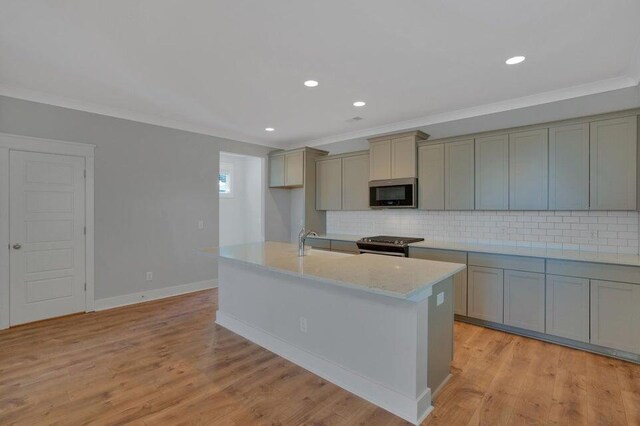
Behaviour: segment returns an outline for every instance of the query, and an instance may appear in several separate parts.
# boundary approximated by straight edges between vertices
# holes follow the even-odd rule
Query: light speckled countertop
[[[583,251],[521,247],[505,245],[473,243],[464,243],[426,240],[424,241],[410,244],[410,247],[427,248],[471,252],[523,256],[550,259],[574,261],[600,263],[633,266],[640,266],[640,256],[632,254],[603,253]],[[341,234],[323,234],[314,238],[354,242],[361,238],[360,236]]]
[[[258,266],[270,270],[333,284],[397,298],[416,301],[423,299],[431,293],[426,291],[433,285],[465,269],[466,265],[460,264],[368,254],[354,255],[310,249],[306,256],[300,257],[297,252],[297,246],[293,244],[274,242],[264,242],[216,248],[202,249],[203,252],[230,260]]]

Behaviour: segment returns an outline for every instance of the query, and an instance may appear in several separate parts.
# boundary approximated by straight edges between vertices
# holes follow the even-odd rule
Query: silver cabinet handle
[[[21,249],[22,245],[21,247],[21,244],[17,243],[13,245],[13,249],[17,250]]]

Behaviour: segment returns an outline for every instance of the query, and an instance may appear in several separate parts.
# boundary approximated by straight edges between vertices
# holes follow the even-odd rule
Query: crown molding
[[[0,96],[3,96],[81,111],[148,124],[160,126],[225,139],[265,146],[273,148],[274,144],[250,138],[244,135],[226,130],[217,129],[154,115],[101,105],[43,92],[27,89],[0,83]]]
[[[638,86],[638,79],[624,76],[570,87],[523,97],[447,112],[430,115],[414,119],[384,125],[301,142],[292,145],[289,147],[306,146],[316,146],[356,139],[364,139],[383,134],[412,130],[431,125],[492,114],[566,100]]]

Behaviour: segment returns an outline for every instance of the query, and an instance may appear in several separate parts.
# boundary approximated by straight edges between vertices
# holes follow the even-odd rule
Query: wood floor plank
[[[77,424],[118,425],[280,425],[407,425],[405,421],[330,383],[215,324],[217,289],[112,310],[51,320],[0,331],[0,425]],[[493,330],[455,322],[453,376],[434,401],[434,411],[423,424],[431,425],[565,424],[570,425],[640,425],[640,366]]]

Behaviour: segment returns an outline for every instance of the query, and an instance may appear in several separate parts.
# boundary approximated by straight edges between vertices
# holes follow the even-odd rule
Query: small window
[[[233,164],[220,163],[219,180],[219,193],[220,197],[233,197]]]

